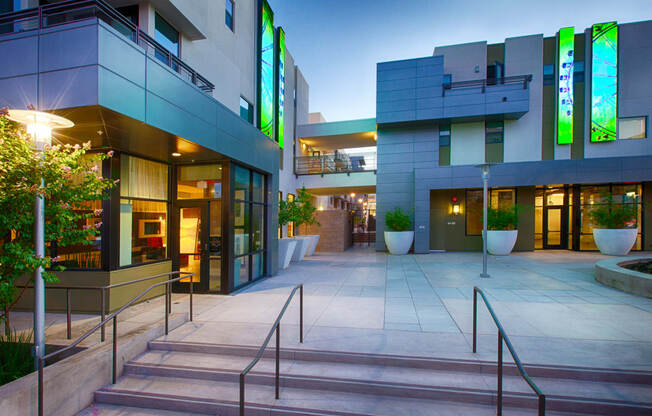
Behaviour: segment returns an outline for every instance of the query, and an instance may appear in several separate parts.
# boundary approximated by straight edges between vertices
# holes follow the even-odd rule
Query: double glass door
[[[221,200],[212,200],[210,201],[179,201],[177,206],[178,248],[174,259],[179,271],[194,273],[194,277],[180,280],[175,289],[179,291],[189,291],[189,285],[193,283],[193,291],[202,292],[222,292],[222,259]]]

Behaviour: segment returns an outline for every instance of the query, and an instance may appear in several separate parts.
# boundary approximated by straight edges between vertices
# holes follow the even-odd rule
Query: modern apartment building
[[[434,47],[433,56],[377,64],[377,149],[378,155],[377,192],[378,228],[377,250],[385,250],[382,219],[388,210],[399,207],[412,213],[415,229],[414,252],[421,253],[436,250],[480,250],[482,245],[482,185],[480,164],[490,163],[490,206],[521,205],[517,250],[548,249],[595,250],[592,234],[593,226],[586,214],[592,205],[602,203],[604,194],[611,194],[618,203],[636,204],[639,208],[637,250],[652,250],[652,142],[649,135],[652,110],[652,85],[649,81],[652,64],[652,21],[625,24],[599,23],[587,28],[561,28],[555,36],[534,35],[510,38],[498,44],[483,42]]]
[[[73,282],[83,276],[85,284],[107,284],[176,270],[196,272],[193,282],[180,282],[174,290],[185,291],[191,283],[197,292],[227,293],[277,271],[277,212],[279,191],[293,193],[293,150],[297,124],[308,121],[308,85],[285,46],[285,32],[274,25],[272,8],[265,0],[150,0],[76,0],[70,1],[0,0],[0,107],[54,112],[76,123],[73,128],[55,133],[55,142],[77,144],[91,140],[93,151],[115,152],[101,167],[103,174],[119,180],[119,187],[107,201],[99,201],[90,209],[101,208],[102,234],[92,245],[76,247],[51,247],[69,269],[60,276]]]

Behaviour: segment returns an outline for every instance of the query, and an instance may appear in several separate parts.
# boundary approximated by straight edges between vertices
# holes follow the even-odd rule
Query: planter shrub
[[[517,205],[515,205],[510,208],[496,208],[488,207],[487,216],[487,226],[488,230],[513,230],[517,229],[518,223],[518,213],[519,209]]]
[[[385,216],[385,223],[388,231],[399,232],[405,231],[409,231],[411,227],[411,221],[409,215],[402,212],[401,208],[397,208],[387,212]]]

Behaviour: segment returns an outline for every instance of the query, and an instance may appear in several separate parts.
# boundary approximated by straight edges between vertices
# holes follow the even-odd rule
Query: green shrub
[[[32,372],[34,363],[31,353],[31,333],[18,333],[14,331],[9,333],[8,335],[0,336],[0,385],[3,385]]]
[[[517,229],[518,223],[518,209],[517,204],[509,208],[496,208],[488,207],[487,214],[487,226],[488,230],[512,230]]]
[[[635,228],[637,224],[638,205],[634,204],[623,204],[614,202],[613,196],[609,195],[602,195],[602,198],[605,203],[594,206],[589,210],[588,215],[593,222],[596,228],[615,229]]]
[[[399,207],[393,210],[386,213],[385,218],[385,223],[388,231],[402,232],[400,231],[409,231],[411,227],[411,221],[409,215],[403,213]]]

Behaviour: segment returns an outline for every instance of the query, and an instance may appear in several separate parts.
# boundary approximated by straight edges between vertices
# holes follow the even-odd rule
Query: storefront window
[[[263,276],[265,241],[265,176],[236,165],[233,169],[233,196],[234,218],[234,275],[236,287]]]
[[[483,223],[483,190],[466,190],[466,235],[482,235]],[[494,189],[488,190],[489,196],[489,206],[495,209],[507,209],[513,206],[516,202],[516,191],[511,187],[506,189]]]
[[[180,166],[178,169],[177,192],[177,199],[181,200],[190,199],[218,199],[222,197],[222,165],[194,165],[192,166]]]
[[[160,260],[167,258],[168,170],[168,165],[126,155],[121,155],[120,210],[120,240],[119,265],[124,266],[144,263]]]

